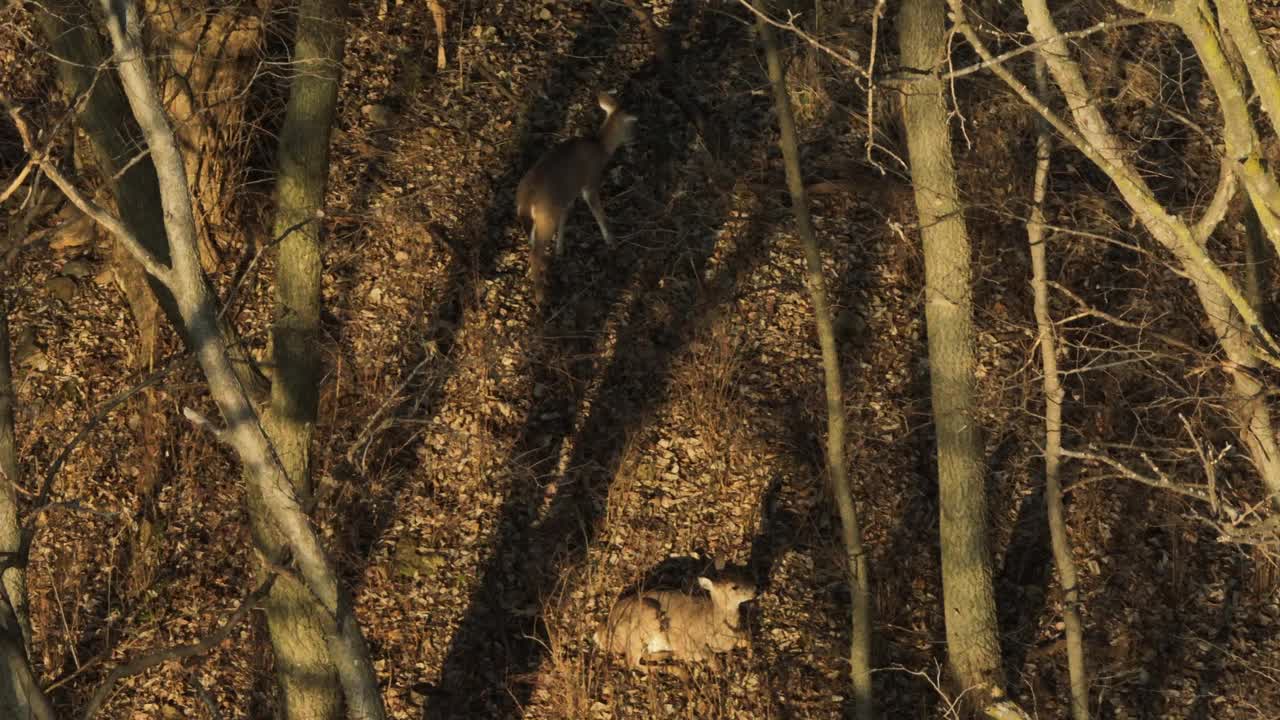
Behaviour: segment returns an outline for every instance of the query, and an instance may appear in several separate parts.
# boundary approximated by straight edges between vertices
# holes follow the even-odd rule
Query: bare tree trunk
[[[852,600],[851,614],[850,677],[858,720],[869,720],[874,714],[871,675],[871,618],[868,565],[852,495],[844,452],[845,436],[845,412],[841,371],[820,254],[811,223],[800,165],[797,138],[784,73],[772,27],[757,15],[757,25],[765,47],[769,76],[773,89],[780,130],[780,141],[793,209],[807,264],[806,282],[811,298],[823,360],[828,417],[826,453],[833,494],[842,523],[842,539],[845,547]],[[764,0],[753,0],[759,11],[765,12]]]
[[[0,293],[0,552],[3,556],[0,595],[0,710],[4,717],[53,720],[53,709],[37,683],[29,661],[31,637],[30,620],[28,612],[25,570],[20,553],[22,534],[18,513],[16,485],[20,480],[20,466],[18,462],[13,408],[15,399],[12,377],[7,299]]]
[[[1112,178],[1124,200],[1152,235],[1172,252],[1191,279],[1207,319],[1228,358],[1238,370],[1231,372],[1231,390],[1240,427],[1239,435],[1270,494],[1280,494],[1280,451],[1264,389],[1254,371],[1275,345],[1256,309],[1205,251],[1205,241],[1219,221],[1234,185],[1234,176],[1227,175],[1204,218],[1193,228],[1165,210],[1152,194],[1141,175],[1127,165],[1128,146],[1115,135],[1087,89],[1082,75],[1043,0],[1023,0],[1030,33],[1039,42],[1044,43],[1042,54],[1055,81],[1068,101],[1078,132],[1059,123],[1054,126]],[[1239,117],[1243,111],[1225,89],[1219,91],[1227,124],[1224,135],[1234,158],[1257,153],[1249,148],[1252,124]],[[1049,120],[1049,110],[1003,68],[995,65],[992,69]],[[1224,84],[1221,74],[1229,74],[1224,56],[1210,75],[1216,88]],[[990,53],[967,25],[961,26],[970,42],[987,58]],[[1205,32],[1194,32],[1196,20],[1188,19],[1198,49],[1210,40]],[[1256,334],[1269,349],[1260,354],[1252,347]],[[951,0],[958,17],[963,17],[963,2]],[[1252,184],[1259,188],[1266,183],[1256,176]],[[1238,165],[1247,177],[1251,172],[1244,163]]]
[[[16,487],[21,481],[21,467],[18,459],[14,411],[16,399],[12,378],[10,336],[8,317],[8,299],[0,292],[0,553],[4,559],[0,580],[21,632],[25,651],[30,653],[31,629],[27,602],[26,569],[18,555],[22,542],[22,531],[19,517]]]
[[[218,244],[232,243],[241,236],[234,202],[243,195],[235,191],[243,182],[251,145],[246,138],[250,127],[244,121],[248,95],[246,91],[256,70],[264,37],[262,17],[267,17],[269,2],[258,0],[218,3],[202,0],[179,2],[168,0],[147,0],[144,4],[147,38],[156,54],[152,70],[184,155],[189,185],[192,192],[202,263],[209,273],[216,269],[221,252]]]
[[[949,663],[961,689],[976,707],[989,714],[1007,704],[993,587],[983,451],[975,409],[975,361],[969,240],[958,193],[942,82],[934,70],[947,58],[944,0],[902,0],[898,20],[899,45],[902,67],[923,75],[904,89],[903,110],[926,272],[925,302],[933,411],[937,445],[942,573]]]
[[[310,447],[316,415],[321,371],[319,337],[321,290],[320,224],[312,221],[323,208],[327,184],[330,132],[335,114],[341,75],[345,26],[345,0],[302,0],[297,10],[297,24],[290,96],[280,137],[273,237],[281,237],[276,277],[276,317],[272,335],[274,367],[270,407],[263,420],[296,495],[306,503],[314,491],[310,463]],[[332,628],[324,609],[304,585],[289,580],[275,582],[267,602],[267,620],[275,655],[286,718],[293,720],[326,720],[341,717],[342,704],[337,682],[337,671],[325,641]],[[258,545],[273,562],[279,562],[287,550],[286,540],[272,525],[270,512],[253,498],[253,530]]]
[[[257,494],[274,527],[280,532],[309,592],[313,594],[334,626],[326,639],[344,692],[349,718],[381,720],[385,715],[372,663],[351,607],[351,601],[333,569],[246,392],[236,374],[223,335],[219,332],[215,302],[200,267],[195,221],[183,161],[147,66],[140,38],[140,21],[136,4],[128,0],[101,0],[125,94],[148,144],[156,170],[171,265],[163,265],[123,224],[88,206],[69,183],[45,166],[52,180],[125,241],[149,272],[169,289],[195,348],[195,355],[207,379],[212,396],[227,425],[215,433],[236,451],[244,466],[251,493]],[[212,429],[210,422],[187,410],[189,418]]]
[[[32,670],[23,646],[22,635],[12,608],[4,598],[0,598],[0,712],[6,718],[19,718],[35,720],[54,720],[56,716],[50,703],[43,693]]]
[[[1280,76],[1259,34],[1250,17],[1248,0],[1216,0],[1216,5],[1221,23],[1227,34],[1237,47],[1263,107],[1270,119],[1273,130],[1280,134]]]
[[[114,76],[96,69],[105,66],[109,58],[93,28],[96,22],[86,4],[76,0],[50,0],[38,5],[35,13],[42,32],[53,51],[63,90],[71,100],[86,96],[77,117],[78,123],[91,140],[101,173],[107,178],[121,219],[152,255],[167,264],[169,253],[154,158],[137,156],[144,150],[133,140],[138,134],[124,96]],[[229,323],[219,321],[218,328],[232,357],[235,370],[241,382],[255,398],[266,395],[267,385]],[[166,315],[189,349],[195,349],[170,291],[153,277],[148,277],[149,284]],[[199,280],[207,285],[203,273]]]
[[[1082,625],[1079,610],[1080,594],[1078,576],[1069,542],[1063,506],[1060,467],[1062,444],[1062,402],[1064,395],[1057,363],[1056,337],[1049,307],[1044,216],[1044,206],[1050,165],[1051,143],[1050,128],[1043,124],[1038,135],[1033,204],[1027,228],[1033,271],[1034,308],[1044,376],[1045,418],[1045,501],[1052,548],[1064,595],[1064,620],[1071,690],[1071,706],[1073,720],[1089,720],[1088,679],[1086,673]],[[1043,60],[1037,56],[1036,71],[1038,88],[1043,96],[1048,87]]]
[[[1272,267],[1275,253],[1268,243],[1256,209],[1250,202],[1245,208],[1244,224],[1245,228],[1245,292],[1250,304],[1257,308],[1266,327],[1275,328],[1269,309],[1269,303]]]

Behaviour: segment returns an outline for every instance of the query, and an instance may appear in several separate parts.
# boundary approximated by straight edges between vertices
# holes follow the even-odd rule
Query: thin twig
[[[351,445],[346,455],[347,459],[353,466],[357,466],[355,459],[358,449],[372,433],[375,426],[380,422],[383,415],[392,404],[399,398],[401,394],[427,364],[436,357],[434,353],[428,352],[424,358],[412,369],[396,389],[390,393],[378,409],[374,412]]]
[[[93,695],[83,715],[84,720],[91,720],[109,697],[115,685],[120,679],[143,672],[155,666],[169,661],[185,659],[202,654],[224,641],[255,606],[270,590],[278,575],[273,571],[259,585],[253,592],[243,598],[238,608],[228,617],[222,626],[195,643],[174,646],[148,653],[112,670]]]
[[[325,217],[323,210],[317,210],[313,216],[304,219],[290,226],[269,242],[259,246],[249,264],[230,289],[219,313],[219,319],[224,318],[237,299],[239,292],[266,251],[282,242],[285,238],[309,223],[319,221]]]
[[[825,53],[833,58],[839,63],[854,71],[867,80],[871,81],[871,74],[869,70],[860,66],[857,62],[843,53],[824,44],[816,38],[800,29],[794,22],[795,14],[789,12],[789,19],[785,23],[774,19],[752,6],[749,0],[738,0],[739,4],[746,8],[760,19],[770,25],[793,34],[811,46]]]
[[[1174,483],[1156,469],[1158,477],[1152,477],[1138,472],[1111,457],[1091,452],[1069,450],[1064,448],[1061,452],[1062,456],[1080,460],[1085,460],[1101,463],[1115,470],[1124,477],[1139,483],[1202,501],[1210,502],[1206,486],[1180,483]],[[1149,457],[1144,455],[1150,463]]]
[[[50,503],[49,497],[56,477],[72,452],[97,426],[114,409],[143,390],[156,385],[182,362],[192,356],[184,354],[172,358],[162,367],[145,378],[138,384],[124,391],[102,404],[71,440],[64,445],[58,455],[46,470],[40,489],[33,502],[32,509],[23,524],[21,541],[15,562],[20,567],[25,566],[36,532],[36,519]],[[9,566],[8,559],[0,561],[0,570]]]
[[[69,181],[43,151],[37,149],[29,127],[17,106],[12,103],[7,94],[0,92],[0,105],[4,106],[18,131],[25,150],[31,155],[31,161],[39,165],[43,172],[75,206],[120,239],[129,251],[148,273],[168,287],[172,282],[173,274],[170,268],[160,262],[122,221],[85,197],[75,185]]]
[[[1070,298],[1079,306],[1081,315],[1096,317],[1116,326],[1141,332],[1166,344],[1198,355],[1204,355],[1202,351],[1183,341],[1163,333],[1152,330],[1146,326],[1123,319],[1089,305],[1082,297],[1057,281],[1048,281],[1049,285]]]
[[[1206,477],[1206,487],[1213,516],[1218,517],[1220,509],[1216,489],[1216,462],[1210,460],[1197,436],[1193,431],[1189,422],[1184,414],[1179,412],[1178,416],[1185,429],[1202,464]]]
[[[866,115],[867,132],[866,155],[867,160],[885,175],[885,170],[873,157],[872,151],[875,146],[874,103],[876,83],[869,83],[867,88]],[[885,6],[885,0],[877,0],[872,17],[869,57],[867,72],[869,77],[874,75],[878,44],[879,22]]]
[[[1019,47],[975,64],[945,74],[940,77],[944,80],[949,80],[959,78],[979,72],[995,65],[1000,64],[1020,55],[1037,50],[1046,45],[1061,40],[1078,39],[1110,29],[1116,29],[1150,23],[1150,19],[1146,17],[1137,17],[1111,21],[1102,21],[1092,26],[1079,30],[1065,32],[1049,38]]]

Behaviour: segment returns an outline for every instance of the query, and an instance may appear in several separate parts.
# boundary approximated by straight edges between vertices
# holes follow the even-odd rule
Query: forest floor
[[[380,17],[370,2],[354,9],[331,177],[324,276],[326,378],[315,442],[320,524],[351,585],[393,718],[835,718],[848,713],[849,591],[824,469],[825,408],[818,347],[777,146],[769,89],[746,14],[732,3],[656,3],[676,53],[662,66],[642,29],[621,3],[480,0],[450,4],[449,68],[435,70],[435,40],[425,3],[407,3]],[[934,458],[922,302],[923,268],[904,167],[882,154],[887,175],[865,162],[865,100],[849,77],[819,73],[809,52],[794,53],[789,70],[817,232],[824,246],[847,388],[850,467],[873,579],[877,702],[886,717],[946,717],[949,708],[938,686],[945,656]],[[31,581],[39,663],[60,707],[80,707],[112,666],[147,649],[205,636],[254,584],[242,482],[227,452],[183,423],[181,407],[207,404],[197,371],[182,362],[157,386],[112,408],[57,474],[56,497],[80,504],[47,513],[36,542]],[[1099,718],[1280,718],[1280,609],[1248,559],[1180,518],[1176,499],[1106,478],[1070,493],[1068,522],[1083,580],[1084,619]],[[974,144],[956,149],[974,209],[981,373],[998,603],[1010,689],[1037,718],[1067,716],[1059,592],[1049,554],[1039,467],[1039,387],[1023,217],[1029,166],[980,156],[1031,142],[1027,117],[1007,102],[976,113]],[[12,322],[20,350],[18,423],[29,488],[105,401],[143,378],[129,308],[109,277],[109,244],[34,244],[19,255]],[[755,571],[764,590],[751,609],[752,653],[736,653],[719,674],[634,676],[591,645],[590,636],[619,592],[643,582],[688,580],[718,554]],[[611,88],[640,120],[637,141],[618,155],[603,194],[619,246],[606,250],[585,207],[576,208],[545,313],[534,307],[526,274],[527,241],[514,216],[514,187],[525,168],[560,137],[592,131],[602,117],[593,96]],[[259,615],[207,655],[123,681],[103,718],[205,717],[211,703],[227,718],[270,718],[273,689],[264,622]],[[246,290],[236,319],[256,352],[265,350],[273,272],[269,254]],[[226,248],[222,287],[243,248]]]

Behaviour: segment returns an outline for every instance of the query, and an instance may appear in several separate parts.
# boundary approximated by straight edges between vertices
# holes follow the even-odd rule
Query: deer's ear
[[[713,590],[714,584],[711,580],[704,576],[700,576],[698,579],[698,583],[701,587],[709,592]]]

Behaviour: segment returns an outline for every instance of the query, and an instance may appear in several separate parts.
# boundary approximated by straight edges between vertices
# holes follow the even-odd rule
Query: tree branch
[[[1252,355],[1274,367],[1280,368],[1280,344],[1266,328],[1258,314],[1231,279],[1209,256],[1205,248],[1196,242],[1189,227],[1163,207],[1140,176],[1124,164],[1120,143],[1114,140],[1107,124],[1094,103],[1087,102],[1088,94],[1076,70],[1072,69],[1066,79],[1071,85],[1063,89],[1072,107],[1080,116],[1077,120],[1084,132],[1072,127],[1004,66],[994,63],[992,71],[1066,140],[1104,172],[1116,186],[1130,208],[1154,237],[1177,257],[1192,275],[1193,285],[1204,283],[1220,292],[1225,304],[1236,310],[1242,319],[1244,327],[1255,336],[1263,352],[1257,352],[1249,345],[1240,343],[1240,353]],[[989,49],[966,19],[963,0],[948,0],[952,10],[952,22],[983,59],[994,58]],[[1229,318],[1209,314],[1220,339],[1229,340]],[[1054,65],[1065,62],[1051,51],[1044,54],[1056,76],[1069,71]]]
[[[1096,462],[1106,465],[1119,473],[1123,477],[1148,486],[1169,491],[1204,502],[1211,502],[1208,486],[1175,483],[1162,473],[1147,459],[1157,473],[1157,477],[1153,477],[1137,472],[1126,465],[1108,456],[1090,452],[1070,450],[1063,448],[1061,452],[1062,456],[1074,459]],[[1143,457],[1148,458],[1144,452]]]
[[[109,697],[117,682],[126,677],[138,674],[163,663],[201,655],[228,638],[231,633],[269,591],[278,576],[272,571],[254,591],[243,598],[238,608],[228,616],[222,626],[197,642],[184,645],[178,645],[150,652],[113,669],[91,697],[83,716],[84,720],[92,720]]]
[[[17,106],[13,104],[7,95],[0,91],[0,105],[4,106],[18,131],[25,150],[32,156],[29,162],[38,165],[42,171],[76,207],[119,239],[149,274],[171,289],[174,279],[170,268],[164,265],[144,247],[137,237],[121,221],[87,198],[63,175],[55,163],[50,160],[45,152],[36,148],[30,129]]]
[[[1192,233],[1197,243],[1203,245],[1225,218],[1237,186],[1234,165],[1229,158],[1223,157],[1220,163],[1220,170],[1219,181],[1213,196],[1201,217],[1192,228]]]
[[[746,8],[762,22],[793,34],[809,45],[833,58],[839,63],[852,70],[868,81],[872,78],[869,70],[859,65],[855,60],[841,52],[828,46],[796,26],[793,13],[786,23],[777,20],[753,6],[749,0],[738,0],[739,4]]]
[[[1088,28],[1060,33],[1054,37],[1036,41],[1030,44],[1019,47],[975,64],[941,75],[943,81],[965,77],[1027,53],[1032,52],[1056,41],[1083,38],[1104,31],[1151,23],[1147,17],[1132,17],[1110,21],[1102,21]]]

